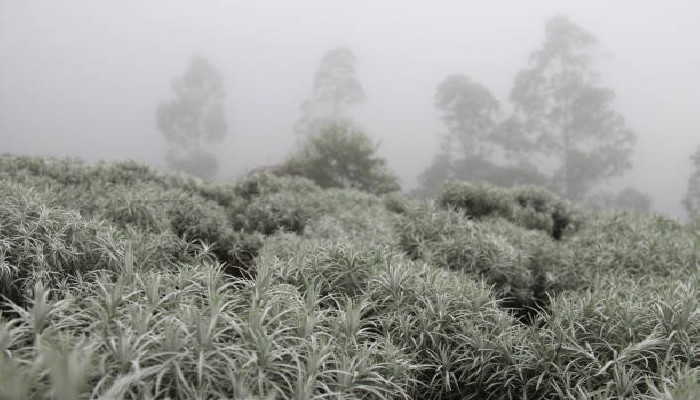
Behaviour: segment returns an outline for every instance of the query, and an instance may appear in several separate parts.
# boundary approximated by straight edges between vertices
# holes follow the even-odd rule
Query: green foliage
[[[2,294],[16,302],[24,303],[24,296],[36,278],[45,279],[53,288],[69,277],[78,278],[99,270],[118,271],[128,267],[142,270],[155,269],[169,269],[177,262],[192,262],[200,257],[207,257],[207,251],[195,243],[181,239],[169,232],[152,233],[129,229],[119,230],[100,221],[84,218],[79,212],[62,208],[46,202],[39,196],[20,186],[8,185],[0,181],[3,193],[0,197],[0,228],[2,235],[0,242],[0,276]]]
[[[554,299],[539,331],[537,340],[549,356],[533,358],[532,369],[542,369],[536,383],[561,397],[571,397],[576,393],[594,394],[602,398],[659,398],[657,386],[665,386],[676,377],[682,364],[698,372],[698,350],[695,344],[700,338],[697,287],[685,284],[657,285],[655,290],[650,291],[631,280],[612,276],[607,276],[595,292],[563,294]],[[681,379],[678,394],[693,387]],[[699,394],[696,381],[693,397]],[[693,376],[693,372],[683,377]]]
[[[407,196],[399,192],[388,193],[384,198],[384,203],[386,208],[390,211],[399,214],[403,214],[409,211],[409,210],[418,206],[418,203]]]
[[[256,174],[234,185],[207,183],[187,176],[160,174],[133,163],[88,165],[75,161],[0,156],[0,166],[0,360],[0,398],[160,398],[313,399],[697,398],[700,369],[699,257],[697,227],[655,216],[587,214],[583,225],[579,212],[549,193],[533,188],[502,189],[471,185],[447,186],[438,207],[414,201],[395,192],[385,197],[352,190],[322,189],[307,179]],[[556,211],[573,221],[559,241],[552,238]]]
[[[158,251],[167,252],[169,261],[181,259],[190,261],[190,255],[180,254],[184,251],[196,254],[202,246],[219,260],[228,264],[232,273],[241,273],[237,269],[249,270],[261,244],[257,236],[235,230],[233,221],[229,220],[229,206],[238,198],[233,188],[228,189],[214,184],[206,184],[189,177],[160,175],[143,166],[130,162],[112,165],[102,164],[90,166],[71,160],[52,160],[48,161],[19,158],[13,161],[8,157],[4,162],[6,175],[23,181],[33,187],[43,187],[48,191],[46,198],[51,198],[55,206],[78,211],[86,217],[98,218],[127,233],[121,237],[134,238],[133,248],[147,247],[148,242],[134,239],[139,236],[153,237],[152,243]],[[37,179],[45,181],[39,185]],[[45,176],[45,171],[52,171]]]
[[[393,243],[393,227],[395,219],[395,215],[388,213],[386,207],[381,198],[364,192],[342,190],[338,189],[329,189],[324,192],[321,198],[322,204],[319,209],[318,216],[310,222],[307,233],[310,238],[332,238],[351,240],[357,239],[368,240],[377,245]]]
[[[199,396],[224,396],[229,398],[272,397],[310,399],[332,397],[363,398],[367,396],[385,398],[396,395],[407,399],[405,383],[408,379],[407,361],[388,357],[388,351],[397,351],[387,339],[367,331],[367,322],[361,319],[367,305],[350,299],[339,302],[337,309],[324,307],[318,293],[314,290],[302,292],[290,285],[272,279],[270,265],[263,265],[256,279],[228,281],[219,269],[207,264],[192,264],[176,271],[116,276],[104,274],[94,282],[66,288],[64,294],[68,298],[60,303],[52,302],[39,353],[25,346],[33,341],[32,313],[24,313],[11,324],[0,322],[0,329],[7,329],[11,342],[11,360],[2,352],[2,363],[20,361],[24,367],[15,372],[19,382],[25,381],[33,383],[25,390],[39,397],[55,390],[54,382],[62,387],[62,392],[95,397],[157,397],[188,398]],[[71,379],[46,381],[40,378],[46,373],[71,374]],[[79,347],[73,348],[71,338],[84,338]]]
[[[513,205],[512,198],[508,196],[508,192],[492,186],[484,184],[454,183],[444,185],[436,200],[436,204],[444,209],[450,207],[463,210],[469,217],[478,218],[493,215],[497,215],[503,217],[509,216],[513,213],[512,209]]]
[[[262,173],[246,177],[235,186],[234,191],[241,199],[229,207],[229,214],[235,228],[249,232],[256,232],[269,235],[281,230],[291,232],[302,233],[309,220],[319,207],[317,199],[320,191],[319,187],[307,179],[295,177],[276,177],[272,175]]]
[[[676,221],[657,215],[646,217],[623,214],[617,214],[598,218],[589,222],[585,229],[571,239],[578,261],[591,270],[598,272],[621,272],[636,277],[681,276],[698,271],[700,248],[696,233]]]
[[[376,155],[377,147],[364,132],[349,122],[345,121],[331,124],[318,135],[310,137],[300,150],[285,161],[285,168],[290,174],[302,176],[310,179],[323,188],[351,188],[378,194],[400,190],[398,178],[386,170],[386,161]]]
[[[476,279],[484,279],[488,284],[493,284],[504,307],[512,309],[520,317],[526,320],[547,304],[549,294],[569,289],[577,289],[586,285],[586,277],[576,274],[573,253],[567,249],[557,245],[553,239],[537,231],[528,231],[501,220],[493,220],[477,223],[457,211],[424,209],[411,213],[397,222],[398,245],[412,259],[422,259],[440,267],[463,272]]]
[[[517,334],[518,328],[507,314],[498,308],[488,288],[459,273],[437,270],[424,264],[410,263],[395,257],[385,260],[386,266],[369,281],[369,294],[379,328],[392,338],[398,348],[402,348],[416,367],[414,375],[418,383],[413,389],[412,398],[432,399],[502,398],[508,394],[507,378],[501,381],[496,373],[502,364],[497,363],[498,351],[488,338],[496,338],[503,343],[511,343]]]
[[[525,228],[541,230],[559,240],[577,218],[576,213],[568,203],[545,190],[530,186],[524,186],[509,190],[483,184],[453,183],[444,185],[436,201],[441,208],[454,208],[462,210],[469,216],[476,219],[487,217],[500,217]]]

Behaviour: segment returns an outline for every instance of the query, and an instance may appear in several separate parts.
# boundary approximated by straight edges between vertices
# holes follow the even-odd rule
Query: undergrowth
[[[205,182],[186,176],[161,173],[135,163],[89,165],[76,160],[57,160],[0,155],[0,351],[0,399],[158,398],[311,399],[629,399],[694,399],[700,397],[700,323],[697,224],[684,225],[659,216],[599,215],[584,212],[536,187],[508,190],[478,185],[453,184],[445,188],[435,203],[419,202],[396,193],[381,197],[352,190],[324,190],[305,179],[257,174],[231,184]]]

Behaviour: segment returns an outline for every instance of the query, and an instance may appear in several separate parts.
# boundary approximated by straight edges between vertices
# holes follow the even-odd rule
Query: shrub
[[[424,209],[401,218],[397,224],[398,245],[413,259],[422,259],[444,268],[466,272],[470,276],[483,279],[490,284],[494,285],[504,307],[512,309],[524,321],[530,321],[535,313],[545,307],[550,294],[585,285],[585,276],[574,270],[573,253],[560,246],[551,238],[536,231],[529,231],[498,219],[477,223],[465,217],[461,212]]]
[[[376,245],[388,245],[393,243],[393,228],[396,216],[386,210],[381,198],[364,192],[336,189],[327,189],[322,192],[319,198],[320,204],[315,216],[308,224],[305,232],[305,236],[320,238],[333,238],[337,240],[342,240],[370,242]]]
[[[303,233],[305,226],[320,206],[318,200],[320,189],[307,179],[296,177],[278,177],[268,174],[261,173],[252,175],[237,183],[233,192],[240,198],[227,209],[235,229],[251,232],[256,232],[268,235],[272,234],[280,230],[298,233]]]
[[[598,393],[601,398],[656,398],[653,394],[656,387],[671,381],[680,365],[699,368],[697,346],[688,345],[700,341],[700,320],[698,316],[698,289],[690,285],[675,283],[665,285],[655,284],[655,290],[649,290],[630,279],[609,274],[601,281],[595,291],[561,294],[553,299],[549,313],[543,317],[542,326],[531,339],[529,347],[537,351],[528,367],[533,373],[527,385],[532,392],[537,387],[560,397],[575,397],[575,393]]]
[[[0,156],[0,386],[9,398],[298,398],[496,399],[511,398],[697,398],[700,331],[698,307],[698,223],[684,225],[664,217],[620,214],[596,217],[571,208],[547,192],[528,187],[510,190],[457,185],[446,191],[443,205],[418,203],[395,193],[384,196],[338,188],[323,190],[307,179],[258,174],[233,185],[208,183],[183,175],[158,174],[137,165],[86,165],[76,162]],[[562,240],[554,240],[558,217],[568,219]]]
[[[77,398],[214,398],[290,398],[311,399],[334,398],[407,398],[408,365],[390,341],[370,334],[364,329],[363,304],[352,300],[341,301],[336,312],[320,308],[315,291],[301,292],[290,285],[272,281],[265,264],[256,280],[229,280],[215,267],[206,263],[194,263],[177,270],[135,274],[102,274],[93,282],[65,287],[62,300],[54,300],[55,294],[37,287],[32,304],[36,305],[11,323],[0,321],[0,359],[1,381],[12,378],[12,388],[19,396]]]
[[[471,279],[463,273],[435,268],[424,263],[415,263],[396,256],[386,258],[383,267],[368,281],[368,293],[373,309],[374,321],[380,330],[393,339],[396,346],[402,348],[415,367],[414,375],[417,382],[411,393],[411,398],[430,399],[460,399],[505,398],[510,391],[517,392],[517,380],[507,374],[507,358],[515,356],[506,352],[516,346],[519,329],[508,314],[498,308],[492,292],[488,287]]]
[[[415,201],[404,194],[398,192],[394,192],[384,196],[384,204],[387,210],[394,213],[398,214],[402,214],[407,213],[409,209],[417,207],[417,203]]]
[[[453,182],[444,184],[436,200],[437,205],[443,208],[454,208],[459,209],[469,216],[477,219],[482,217],[496,215],[506,218],[511,216],[514,212],[513,208],[514,206],[512,198],[506,190],[491,185],[483,184],[474,184]]]
[[[68,277],[79,278],[99,270],[120,271],[125,268],[148,269],[154,268],[169,269],[177,262],[192,262],[199,256],[207,256],[201,249],[170,234],[157,235],[127,230],[118,230],[111,226],[95,220],[85,218],[78,212],[61,208],[46,202],[39,196],[20,187],[4,184],[0,181],[0,248],[0,278],[2,282],[2,294],[13,301],[22,304],[27,290],[37,278],[44,279],[53,288]]]
[[[180,175],[166,175],[155,173],[147,167],[133,162],[110,164],[101,163],[93,166],[74,160],[47,160],[24,157],[3,157],[0,161],[8,168],[4,173],[10,179],[24,181],[28,187],[37,187],[46,194],[45,198],[51,198],[53,206],[79,211],[84,217],[100,219],[110,223],[124,236],[149,236],[164,250],[163,259],[187,259],[192,255],[172,254],[177,249],[187,248],[198,253],[203,246],[212,246],[210,253],[216,255],[219,261],[229,263],[231,273],[249,273],[253,260],[262,244],[260,240],[253,234],[234,231],[227,208],[241,200],[233,188],[218,184],[206,183],[194,178]],[[172,234],[177,245],[163,245],[162,239]],[[134,229],[141,231],[131,234],[123,234]],[[148,243],[138,243],[142,247]]]
[[[696,233],[678,222],[659,215],[646,216],[623,214],[615,214],[608,216],[602,216],[592,220],[580,233],[572,238],[570,244],[575,253],[579,268],[599,272],[619,272],[638,277],[686,276],[698,271],[699,250]]]
[[[285,168],[289,173],[309,178],[323,188],[351,188],[378,194],[401,190],[397,177],[386,170],[386,161],[376,155],[377,147],[365,133],[348,122],[337,122],[324,129],[319,135],[310,137],[301,149],[295,154],[289,157],[285,163]]]
[[[575,212],[566,201],[559,198],[550,192],[533,186],[523,186],[512,189],[505,189],[485,184],[455,183],[449,183],[444,185],[436,200],[437,204],[443,208],[456,208],[461,210],[469,216],[476,219],[487,217],[500,217],[525,228],[541,230],[549,234],[556,239],[560,239],[567,229],[574,225],[577,217]]]

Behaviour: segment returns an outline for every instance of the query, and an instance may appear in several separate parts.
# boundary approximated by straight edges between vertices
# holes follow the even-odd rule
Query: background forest
[[[330,117],[348,119],[369,136],[405,191],[435,192],[421,182],[420,176],[450,175],[488,180],[504,186],[515,181],[543,184],[566,197],[599,209],[649,206],[650,210],[684,220],[689,216],[682,202],[694,169],[690,156],[697,147],[699,87],[696,72],[700,59],[693,42],[698,11],[693,1],[675,0],[666,5],[622,0],[614,8],[601,1],[563,3],[552,0],[537,0],[526,6],[503,0],[467,3],[445,0],[434,6],[388,2],[373,4],[304,0],[299,4],[250,4],[246,1],[198,6],[182,1],[123,2],[103,6],[84,0],[71,0],[61,5],[32,0],[0,3],[0,62],[4,67],[0,83],[0,151],[26,155],[73,156],[90,161],[134,159],[159,169],[184,168],[197,159],[201,175],[212,174],[218,179],[236,179],[261,166],[280,165],[303,144],[304,124]],[[211,98],[208,135],[183,137],[176,130],[195,128],[187,124],[166,128],[170,114],[185,113],[184,81],[173,87],[190,72],[189,79],[209,76],[217,89]],[[332,75],[318,76],[334,60],[353,69],[334,72],[354,79],[330,89]],[[474,104],[484,115],[470,119],[466,103],[472,90]],[[481,86],[488,92],[480,99],[472,86]],[[479,147],[469,150],[470,136],[477,136]],[[335,101],[331,90],[346,90]],[[590,130],[605,132],[608,138],[592,135]],[[576,101],[575,115],[565,109]],[[600,125],[585,127],[582,119]]]

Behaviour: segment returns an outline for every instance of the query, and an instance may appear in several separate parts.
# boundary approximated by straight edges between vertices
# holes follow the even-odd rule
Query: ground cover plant
[[[343,189],[323,189],[305,178],[255,174],[231,184],[205,182],[185,175],[164,174],[135,163],[100,164],[0,155],[0,398],[110,399],[187,398],[279,399],[695,399],[700,397],[700,322],[697,224],[685,225],[663,217],[628,214],[599,215],[581,211],[548,192],[533,188],[498,189],[483,185],[451,184],[443,188],[435,202],[420,202],[397,193],[382,195]]]

